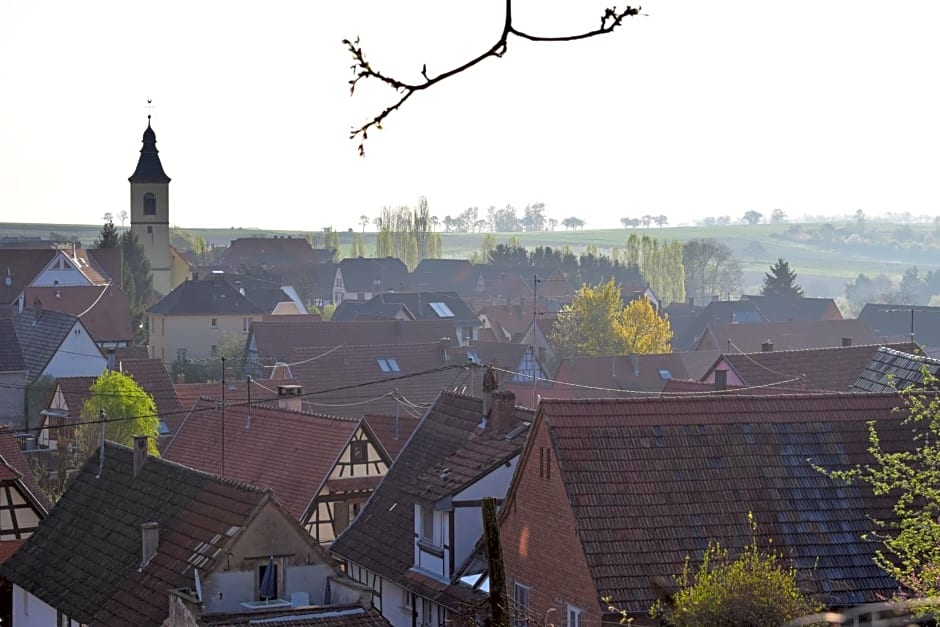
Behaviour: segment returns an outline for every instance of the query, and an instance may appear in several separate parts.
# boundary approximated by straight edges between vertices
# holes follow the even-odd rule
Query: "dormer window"
[[[427,545],[436,546],[440,545],[439,535],[435,538],[435,518],[433,508],[428,506],[420,506],[421,526],[421,541]]]
[[[144,194],[143,201],[143,211],[144,215],[156,215],[156,198],[155,194],[149,192]]]
[[[379,367],[382,373],[395,373],[400,372],[400,367],[397,361],[397,359],[388,357],[386,358],[378,358],[377,361]]]

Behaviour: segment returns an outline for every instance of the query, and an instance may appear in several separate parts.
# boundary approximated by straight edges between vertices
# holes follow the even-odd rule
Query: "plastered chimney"
[[[278,406],[283,409],[294,411],[301,411],[302,407],[302,386],[290,384],[288,385],[277,385],[278,397]]]

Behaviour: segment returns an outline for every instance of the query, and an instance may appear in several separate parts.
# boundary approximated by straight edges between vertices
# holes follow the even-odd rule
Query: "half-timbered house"
[[[163,453],[167,459],[195,468],[271,489],[320,544],[329,544],[356,516],[390,466],[390,457],[365,420],[332,417],[302,411],[302,398],[299,386],[280,385],[281,405],[236,403],[223,405],[216,400],[198,400]]]

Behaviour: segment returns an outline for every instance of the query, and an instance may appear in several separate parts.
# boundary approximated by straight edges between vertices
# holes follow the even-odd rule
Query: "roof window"
[[[667,381],[673,378],[672,377],[670,370],[666,369],[659,369],[659,375],[662,380]]]
[[[441,302],[432,302],[428,304],[439,318],[454,318],[455,314],[451,310],[445,303]]]
[[[383,373],[389,373],[400,372],[400,367],[396,358],[378,358],[377,361],[379,367]]]

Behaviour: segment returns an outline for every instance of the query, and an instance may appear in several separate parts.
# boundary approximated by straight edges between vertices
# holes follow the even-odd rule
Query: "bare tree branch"
[[[465,71],[491,57],[501,58],[507,50],[509,35],[533,42],[566,42],[582,40],[609,33],[622,24],[625,18],[638,15],[641,8],[628,6],[619,11],[616,7],[607,8],[601,18],[599,28],[587,32],[561,36],[540,36],[527,33],[514,27],[512,19],[512,0],[505,0],[505,17],[502,31],[498,39],[490,48],[463,64],[430,78],[425,63],[420,72],[423,82],[408,82],[386,74],[373,68],[366,59],[358,37],[354,40],[344,39],[342,43],[346,46],[353,58],[352,69],[354,76],[350,81],[350,94],[354,95],[357,86],[362,79],[374,79],[387,84],[399,94],[399,99],[361,126],[351,128],[350,139],[360,138],[358,149],[360,156],[365,156],[365,142],[371,129],[381,130],[384,120],[393,112],[399,109],[414,93],[425,90],[448,78]]]

